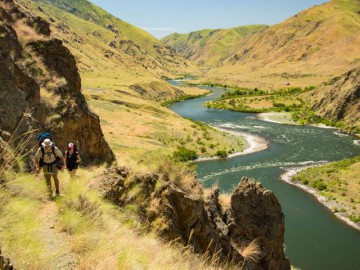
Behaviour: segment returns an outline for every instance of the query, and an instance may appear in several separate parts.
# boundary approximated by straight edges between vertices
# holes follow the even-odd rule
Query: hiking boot
[[[60,197],[60,193],[57,189],[55,197]]]

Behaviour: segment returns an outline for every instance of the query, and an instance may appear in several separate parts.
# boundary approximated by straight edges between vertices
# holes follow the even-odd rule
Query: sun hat
[[[68,146],[68,148],[74,148],[74,144],[73,143],[69,143]]]
[[[44,140],[42,144],[42,146],[45,146],[43,147],[48,146],[52,146],[53,145],[53,141],[52,143],[51,140],[47,138],[47,139]]]

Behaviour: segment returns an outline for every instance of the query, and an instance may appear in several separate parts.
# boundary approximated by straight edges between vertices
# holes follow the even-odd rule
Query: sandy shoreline
[[[299,125],[299,123],[296,123],[292,118],[291,113],[285,112],[269,112],[265,113],[259,113],[257,116],[258,119],[268,122],[276,123],[280,124],[291,125]]]
[[[316,189],[310,187],[306,185],[304,185],[298,182],[292,182],[291,179],[297,173],[310,167],[319,166],[326,164],[324,162],[320,164],[318,164],[299,167],[286,168],[284,173],[280,176],[280,179],[305,191],[313,195],[318,201],[329,209],[335,216],[343,221],[352,227],[358,230],[360,230],[360,225],[354,222],[353,222],[341,212],[333,212],[332,209],[334,207],[340,209],[344,207],[340,204],[331,200],[330,202],[326,197],[325,197],[319,194]]]
[[[231,154],[226,157],[226,159],[232,158],[237,156],[246,155],[258,152],[264,150],[268,148],[268,143],[265,139],[245,132],[237,131],[229,129],[216,127],[212,127],[220,131],[232,134],[238,136],[244,137],[248,145],[248,146],[244,151]],[[196,162],[207,161],[212,160],[223,159],[219,157],[207,157],[203,158],[199,158],[193,161]]]

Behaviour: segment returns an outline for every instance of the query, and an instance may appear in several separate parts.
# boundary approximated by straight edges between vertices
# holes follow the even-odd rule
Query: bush
[[[304,185],[308,185],[309,181],[306,179],[304,179],[300,182]]]
[[[219,150],[214,154],[217,156],[221,158],[226,158],[227,156],[227,152],[224,150]]]
[[[318,189],[320,191],[325,190],[327,187],[325,183],[320,180],[316,180],[318,181],[315,181],[310,185],[314,188]]]
[[[194,150],[190,150],[183,147],[181,147],[181,148],[173,153],[173,158],[178,161],[182,162],[186,162],[188,161],[197,159],[197,154]]]

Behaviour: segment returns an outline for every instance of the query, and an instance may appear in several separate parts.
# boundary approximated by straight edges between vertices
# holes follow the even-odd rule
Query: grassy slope
[[[160,59],[162,55],[157,51],[154,45],[163,46],[161,42],[145,31],[117,18],[93,4],[85,0],[35,0],[36,3],[50,4],[68,13],[74,14],[77,17],[86,21],[91,22],[105,29],[110,30],[114,35],[124,39],[132,40],[136,44],[149,53],[153,57]]]
[[[34,176],[30,175],[18,175],[16,179],[8,184],[8,190],[0,189],[0,237],[2,241],[2,250],[10,259],[17,269],[97,269],[219,269],[207,263],[205,259],[194,255],[186,248],[174,248],[174,245],[164,243],[151,234],[142,233],[140,224],[131,209],[119,211],[116,207],[103,200],[101,194],[91,187],[93,176],[99,172],[101,168],[94,169],[79,170],[79,177],[76,181],[70,180],[67,173],[60,173],[62,197],[54,202],[47,199],[45,184]]]
[[[174,113],[156,103],[110,90],[85,90],[84,93],[94,111],[99,114],[105,136],[116,155],[118,160],[127,162],[144,160],[150,158],[155,161],[157,156],[163,154],[169,155],[179,147],[185,147],[189,149],[194,150],[201,156],[213,156],[218,150],[235,151],[235,152],[242,151],[245,145],[244,141],[240,138],[230,134],[220,133],[212,129],[181,118]],[[197,91],[197,88],[190,88],[186,91]]]

